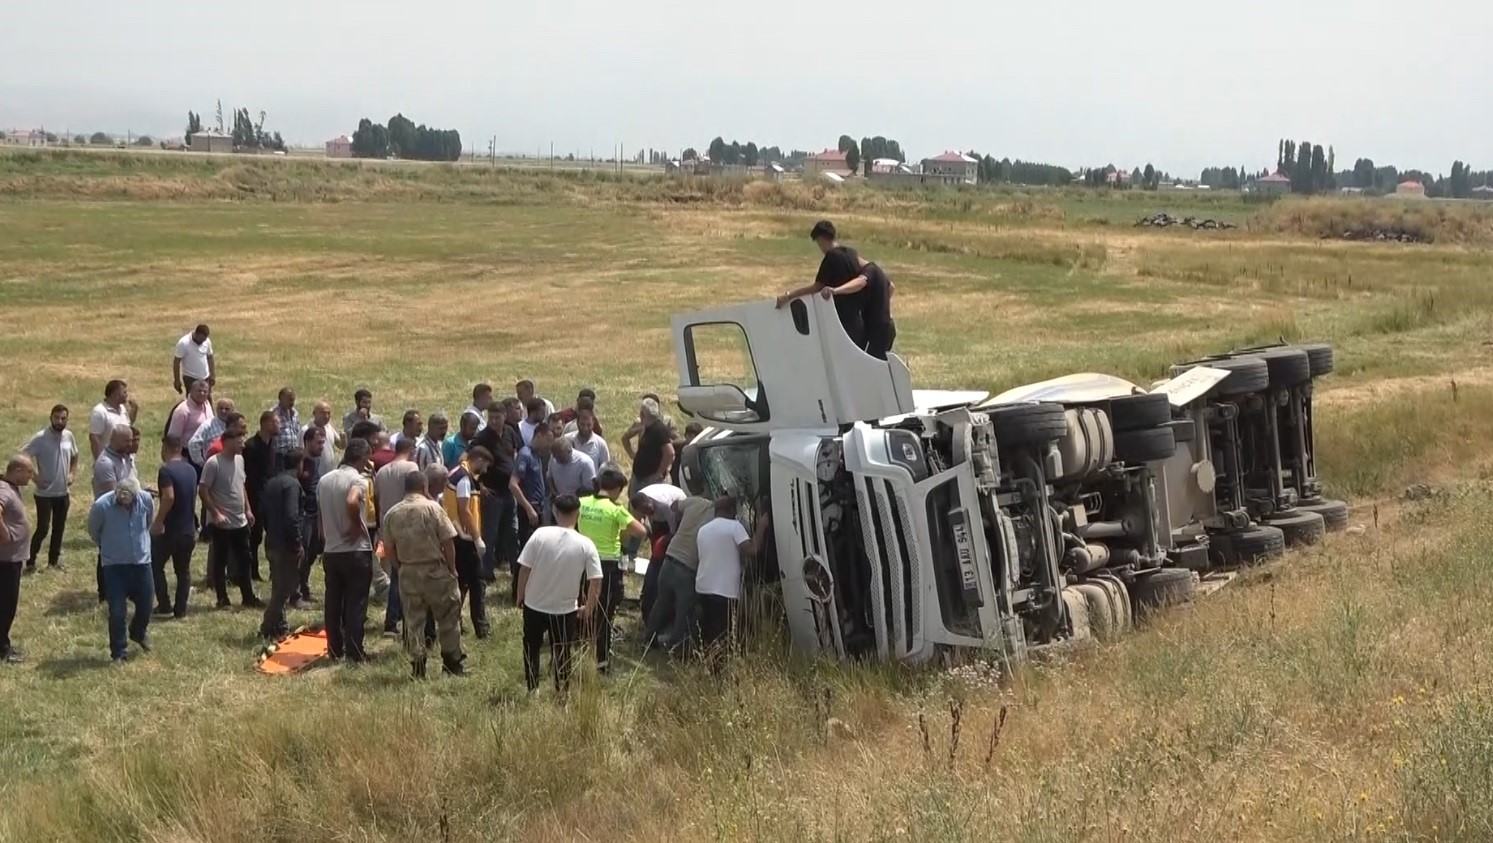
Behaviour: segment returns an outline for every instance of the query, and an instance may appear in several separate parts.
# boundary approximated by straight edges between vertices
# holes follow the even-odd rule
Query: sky
[[[1199,0],[1055,0],[1033,3],[948,0],[919,3],[726,3],[445,0],[434,6],[386,0],[256,3],[73,0],[9,4],[0,25],[0,127],[181,136],[189,108],[211,125],[215,102],[267,112],[266,126],[295,144],[315,144],[353,130],[362,116],[382,122],[397,112],[433,127],[458,129],[468,150],[495,140],[503,152],[609,154],[613,148],[703,149],[714,136],[813,151],[835,145],[840,135],[889,137],[915,160],[952,148],[1069,166],[1143,166],[1194,176],[1203,166],[1273,167],[1280,137],[1334,146],[1339,170],[1363,155],[1379,163],[1446,173],[1454,159],[1493,168],[1493,5],[1483,0],[1256,0],[1246,3]]]

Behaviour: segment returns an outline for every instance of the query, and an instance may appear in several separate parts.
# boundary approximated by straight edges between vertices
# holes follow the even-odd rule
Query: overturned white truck
[[[1067,640],[1119,636],[1149,607],[1190,599],[1200,587],[1198,569],[1207,569],[1208,533],[1198,516],[1176,525],[1166,496],[1168,465],[1196,473],[1197,449],[1177,445],[1207,433],[1204,424],[1181,409],[1230,374],[1213,368],[1179,377],[1172,396],[1097,375],[1037,384],[990,400],[986,392],[914,392],[907,365],[895,355],[879,361],[851,345],[831,304],[810,297],[776,310],[771,302],[753,302],[674,317],[680,407],[710,427],[683,451],[682,475],[692,494],[735,496],[748,520],[769,510],[775,535],[766,565],[780,571],[786,620],[797,648],[843,657],[925,661],[951,649],[994,649],[1017,661],[1034,649]],[[1250,526],[1246,519],[1211,523],[1224,529]]]

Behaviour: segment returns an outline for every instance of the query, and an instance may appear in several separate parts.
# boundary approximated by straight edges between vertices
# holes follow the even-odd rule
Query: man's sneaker
[[[263,609],[266,605],[265,602],[259,598],[254,596],[250,596],[242,601],[241,606],[245,608]]]
[[[67,573],[67,568],[64,564],[60,563],[52,563],[48,565],[48,569],[60,573]]]
[[[37,567],[35,563],[31,563],[24,566],[23,571],[23,575],[31,575],[37,573]]]
[[[215,608],[219,610],[229,609],[233,606],[230,601],[226,599],[221,599],[216,602]]]
[[[397,628],[393,629],[385,628],[382,634],[383,638],[398,638],[400,634]]]
[[[412,662],[412,675],[414,679],[423,680],[427,678],[427,662],[424,658]]]
[[[11,664],[21,664],[24,660],[22,654],[17,650],[12,648],[3,655],[0,655],[0,663]]]
[[[127,654],[123,655],[119,655],[111,657],[111,664],[115,667],[121,667],[127,664],[128,658]]]
[[[597,661],[597,673],[604,676],[609,674],[610,666],[609,660],[607,661]]]
[[[491,635],[491,629],[487,626],[476,627],[475,634],[478,639],[488,639]]]
[[[154,616],[171,616],[174,611],[173,607],[165,605],[155,607],[154,612]]]
[[[143,652],[150,653],[151,648],[148,642],[148,638],[143,637],[141,638],[130,638],[141,650]]]

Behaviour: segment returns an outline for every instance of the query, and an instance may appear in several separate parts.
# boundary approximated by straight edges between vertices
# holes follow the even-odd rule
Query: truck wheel
[[[1117,433],[1134,430],[1147,429],[1167,424],[1171,421],[1171,406],[1169,398],[1162,394],[1143,394],[1112,399],[1109,406],[1109,415],[1112,429]]]
[[[1297,509],[1263,520],[1266,525],[1279,529],[1284,535],[1287,546],[1295,547],[1316,544],[1321,540],[1325,532],[1325,519],[1315,512],[1304,512]]]
[[[1117,636],[1129,633],[1134,627],[1134,621],[1129,593],[1123,581],[1112,574],[1102,573],[1097,578],[1105,589],[1111,601],[1110,605],[1115,614],[1116,630]]]
[[[1066,435],[1069,430],[1064,408],[1061,404],[1045,403],[1003,405],[990,408],[985,411],[990,419],[998,446],[1008,448],[1048,444]]]
[[[1092,626],[1088,609],[1088,602],[1082,593],[1075,587],[1070,586],[1062,589],[1062,595],[1069,619],[1070,627],[1070,640],[1077,641],[1089,640],[1093,637]]]
[[[1087,606],[1090,630],[1093,636],[1102,642],[1111,641],[1118,637],[1117,621],[1109,593],[1100,583],[1087,582],[1074,586],[1084,597]]]
[[[1222,381],[1214,388],[1214,392],[1221,396],[1230,396],[1254,393],[1265,391],[1270,385],[1269,370],[1265,362],[1257,357],[1245,355],[1231,357],[1209,358],[1176,365],[1170,368],[1170,377],[1175,377],[1190,369],[1201,367],[1206,367],[1229,371],[1231,375]]]
[[[1196,595],[1197,584],[1193,572],[1183,569],[1165,568],[1137,575],[1130,585],[1130,594],[1136,617],[1143,620],[1162,607],[1191,601]]]
[[[1349,512],[1347,504],[1343,501],[1331,500],[1321,500],[1314,503],[1300,504],[1295,508],[1299,511],[1313,512],[1321,516],[1324,522],[1325,529],[1329,532],[1336,532],[1346,529],[1349,523]]]
[[[1175,453],[1176,443],[1172,429],[1168,426],[1147,429],[1126,431],[1115,435],[1115,454],[1118,461],[1133,464],[1142,464],[1170,458]]]
[[[1241,531],[1210,535],[1211,546],[1216,549],[1218,557],[1225,565],[1250,565],[1283,555],[1285,547],[1285,536],[1281,530],[1270,526],[1255,526]]]
[[[1321,343],[1312,343],[1294,346],[1307,354],[1311,375],[1314,378],[1331,373],[1334,369],[1334,354],[1332,345]]]
[[[1292,347],[1281,347],[1254,352],[1248,355],[1260,358],[1266,363],[1269,375],[1269,386],[1273,389],[1288,388],[1308,382],[1312,376],[1311,366],[1306,352]]]

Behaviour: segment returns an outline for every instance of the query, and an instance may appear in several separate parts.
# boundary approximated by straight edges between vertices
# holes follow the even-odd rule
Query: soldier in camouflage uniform
[[[427,479],[424,472],[416,471],[406,477],[404,487],[406,497],[385,513],[381,535],[386,557],[399,571],[399,588],[405,616],[404,642],[412,663],[413,676],[423,679],[426,675],[427,644],[425,634],[427,616],[434,617],[445,673],[456,675],[465,674],[460,641],[461,600],[455,570],[455,527],[440,505],[427,496]]]

